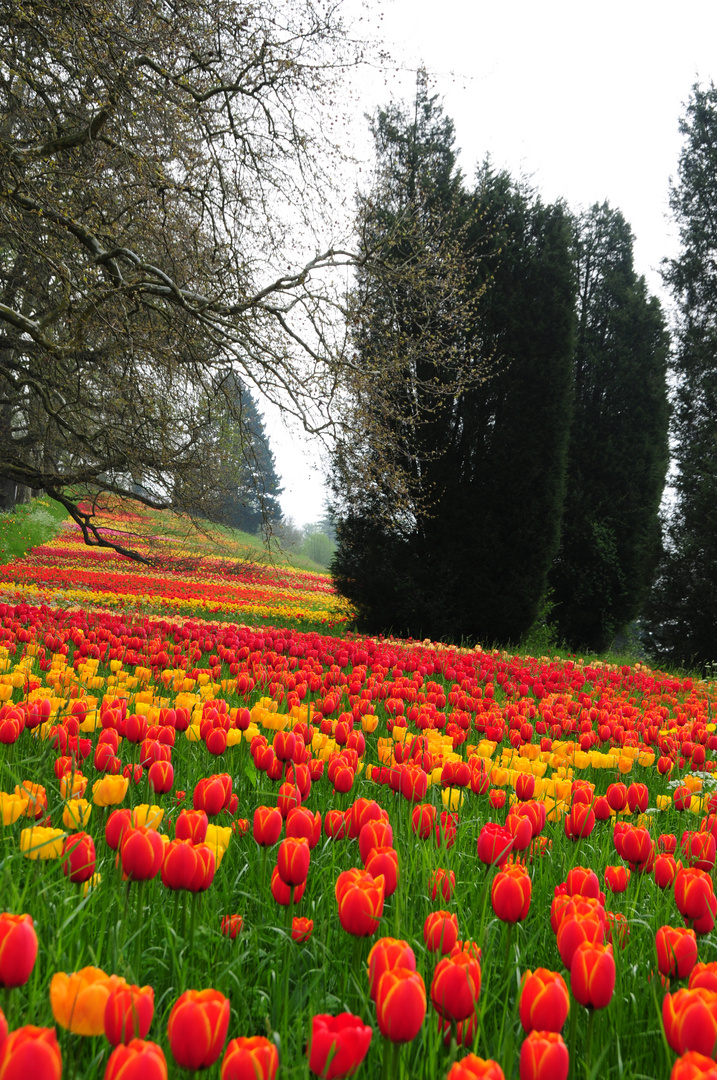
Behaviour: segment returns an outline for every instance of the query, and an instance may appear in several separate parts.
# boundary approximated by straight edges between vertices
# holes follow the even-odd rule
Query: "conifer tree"
[[[664,279],[672,291],[677,313],[676,344],[673,358],[674,406],[672,428],[675,464],[673,483],[674,495],[668,510],[664,555],[650,600],[648,619],[652,647],[659,662],[691,666],[717,661],[717,324],[717,88],[711,83],[706,89],[695,84],[680,128],[684,138],[676,180],[671,187],[670,206],[679,230],[681,252],[665,264]]]
[[[574,363],[574,406],[568,454],[568,475],[560,548],[550,576],[554,617],[560,636],[574,648],[601,651],[641,611],[661,550],[659,511],[668,460],[668,408],[666,375],[669,341],[658,299],[648,296],[644,278],[638,278],[633,266],[633,234],[621,213],[605,204],[595,205],[575,220],[575,255],[578,274],[577,335]]]

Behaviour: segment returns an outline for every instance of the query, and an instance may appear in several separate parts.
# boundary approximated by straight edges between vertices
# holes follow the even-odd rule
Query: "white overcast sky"
[[[359,0],[347,0],[346,13],[360,19],[356,29],[383,41],[394,62],[383,70],[367,70],[361,80],[354,124],[355,142],[370,151],[363,114],[394,99],[411,100],[417,66],[423,64],[433,76],[434,88],[455,125],[460,167],[470,183],[477,164],[489,153],[494,166],[529,178],[546,202],[563,197],[573,210],[605,200],[623,212],[635,235],[635,267],[662,300],[659,260],[676,252],[675,231],[668,218],[668,185],[676,171],[681,142],[677,126],[694,83],[717,80],[717,2],[685,0],[679,5],[638,0],[604,0],[596,6],[569,0],[516,0],[500,3],[477,0],[374,0],[364,7]],[[313,446],[267,416],[267,427],[284,487],[283,512],[300,525],[320,518],[324,499],[321,464]]]

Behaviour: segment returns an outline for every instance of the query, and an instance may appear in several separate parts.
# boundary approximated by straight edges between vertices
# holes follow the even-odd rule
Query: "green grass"
[[[21,557],[31,548],[47,542],[54,538],[68,516],[66,510],[58,503],[48,497],[38,497],[28,504],[18,504],[12,512],[0,513],[0,563],[6,563],[15,558]]]

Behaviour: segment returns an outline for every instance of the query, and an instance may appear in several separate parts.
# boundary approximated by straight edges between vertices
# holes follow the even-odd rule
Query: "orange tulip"
[[[109,976],[100,969],[89,966],[69,975],[61,972],[53,975],[50,986],[50,998],[53,1015],[57,1023],[62,1027],[80,1035],[100,1035],[104,1033],[104,1015],[108,999],[113,989],[127,985],[124,979],[115,975]]]

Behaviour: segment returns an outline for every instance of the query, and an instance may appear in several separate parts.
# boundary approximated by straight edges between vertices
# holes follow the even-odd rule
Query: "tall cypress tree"
[[[568,216],[560,206],[546,207],[530,193],[517,189],[508,176],[483,170],[476,192],[468,194],[455,182],[451,130],[434,98],[425,114],[434,133],[442,131],[444,154],[437,160],[451,163],[447,184],[437,185],[433,205],[432,234],[451,231],[465,251],[481,250],[460,290],[472,300],[460,319],[444,320],[428,351],[413,314],[422,310],[420,289],[406,295],[402,334],[418,355],[414,372],[425,393],[441,385],[440,352],[452,349],[492,358],[492,378],[466,386],[447,400],[438,396],[430,419],[408,433],[406,454],[426,503],[414,502],[408,512],[397,512],[394,528],[387,528],[381,513],[381,483],[363,490],[357,500],[345,497],[349,457],[335,459],[332,480],[338,500],[338,548],[333,565],[337,588],[357,606],[363,627],[458,640],[515,641],[531,626],[558,542],[570,408],[574,288]],[[373,349],[383,349],[391,340],[397,308],[395,297],[367,290],[363,314]],[[395,150],[408,131],[406,122],[394,123],[385,147],[378,143],[379,160],[402,164]],[[392,390],[410,401],[417,388],[410,378]],[[365,357],[365,339],[357,338],[358,357]],[[428,165],[436,164],[429,154],[418,155]],[[370,204],[380,208],[380,190]]]
[[[681,249],[679,255],[666,263],[664,277],[673,294],[677,312],[676,346],[673,359],[674,401],[672,432],[675,449],[674,499],[668,515],[664,556],[650,601],[649,626],[654,651],[660,661],[687,666],[717,661],[717,274],[717,89],[712,82],[706,90],[695,84],[680,128],[684,138],[676,181],[671,187],[670,206],[679,230]]]
[[[575,648],[601,650],[639,613],[661,552],[659,508],[668,460],[668,406],[666,376],[669,341],[658,299],[648,296],[645,282],[633,268],[633,234],[621,213],[605,204],[594,206],[575,220],[575,252],[578,275],[577,334],[574,367],[574,407],[568,455],[568,478],[560,548],[550,576],[555,605],[553,616],[563,639]]]

